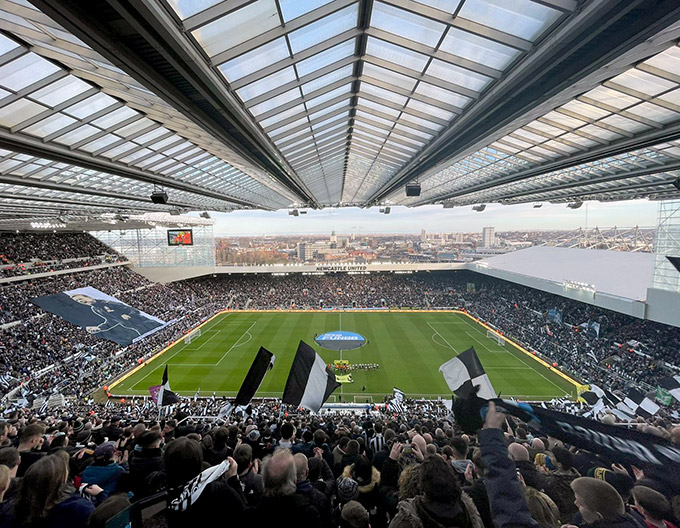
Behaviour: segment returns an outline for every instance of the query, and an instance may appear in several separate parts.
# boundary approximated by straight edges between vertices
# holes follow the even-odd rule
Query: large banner
[[[57,315],[75,325],[85,329],[89,333],[101,338],[113,341],[121,345],[126,346],[164,327],[166,322],[134,308],[92,287],[86,287],[55,294],[35,298],[31,301],[44,310]]]

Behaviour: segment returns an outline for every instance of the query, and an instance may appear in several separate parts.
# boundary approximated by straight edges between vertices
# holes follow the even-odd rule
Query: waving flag
[[[288,377],[282,398],[282,402],[299,407],[303,407],[317,412],[333,391],[340,386],[334,374],[328,367],[323,359],[317,354],[313,348],[301,340]]]
[[[149,387],[149,390],[153,399],[159,407],[170,405],[179,402],[179,398],[175,393],[171,391],[168,376],[168,365],[166,364],[164,371],[161,385]]]
[[[477,396],[483,399],[497,398],[496,393],[473,347],[472,347],[440,366],[439,370],[443,375],[451,391],[460,397],[465,397],[469,395],[475,386],[480,386]]]

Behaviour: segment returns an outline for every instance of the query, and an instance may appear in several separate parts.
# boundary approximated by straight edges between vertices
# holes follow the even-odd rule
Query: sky
[[[480,232],[484,226],[493,226],[498,231],[518,230],[573,229],[580,227],[652,227],[656,225],[658,203],[645,200],[607,203],[587,202],[578,210],[567,209],[565,204],[544,204],[540,209],[534,209],[531,204],[507,206],[490,203],[483,212],[473,212],[470,206],[445,209],[441,206],[423,206],[416,208],[392,207],[390,215],[380,214],[377,207],[368,209],[350,208],[308,210],[308,214],[297,217],[289,216],[287,209],[273,212],[261,211],[237,211],[229,214],[211,213],[212,218],[216,219],[215,236],[310,234],[330,233],[333,229],[339,234],[420,233],[421,229],[434,233],[445,232]]]

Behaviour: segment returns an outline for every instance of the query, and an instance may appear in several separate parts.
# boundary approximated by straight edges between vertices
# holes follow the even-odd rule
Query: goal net
[[[185,345],[189,344],[194,340],[201,336],[201,330],[202,329],[198,328],[186,336],[185,335],[184,341]]]
[[[505,346],[505,341],[502,336],[501,336],[497,333],[491,330],[487,330],[487,337],[495,342],[500,346]]]

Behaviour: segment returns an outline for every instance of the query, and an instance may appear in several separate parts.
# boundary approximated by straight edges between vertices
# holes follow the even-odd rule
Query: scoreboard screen
[[[193,234],[191,229],[173,229],[173,230],[167,230],[168,246],[178,246],[193,245]]]

